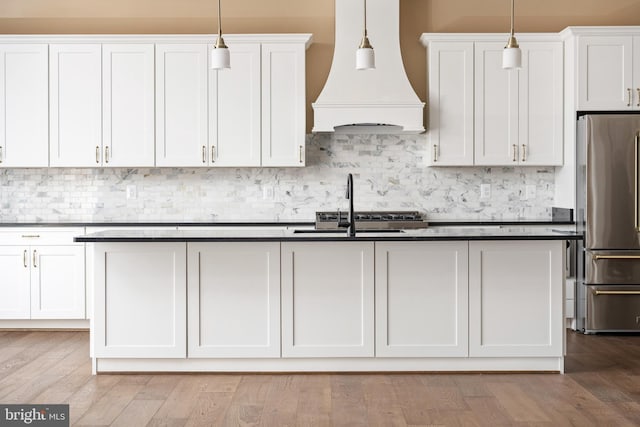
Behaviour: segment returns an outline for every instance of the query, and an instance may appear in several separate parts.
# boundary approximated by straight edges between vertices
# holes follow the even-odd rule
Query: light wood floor
[[[0,332],[0,403],[70,403],[71,425],[154,426],[210,426],[214,425],[319,426],[418,426],[640,426],[640,336],[587,336],[568,332],[567,374],[349,374],[269,375],[201,374],[169,375],[91,375],[88,354],[88,332]]]

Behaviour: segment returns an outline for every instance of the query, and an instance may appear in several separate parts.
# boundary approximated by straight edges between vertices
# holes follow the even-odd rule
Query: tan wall
[[[1,0],[0,4],[0,33],[12,34],[101,33],[212,33],[216,32],[217,4],[215,0]],[[334,1],[328,0],[222,0],[224,29],[226,33],[313,32],[314,42],[307,54],[307,121],[309,130],[312,123],[311,102],[317,98],[330,68],[334,36]],[[426,68],[425,51],[417,39],[422,32],[507,32],[509,26],[510,0],[401,0],[401,46],[406,69],[410,80],[419,97],[424,100],[426,96],[425,72]],[[640,0],[517,0],[516,5],[516,30],[520,32],[555,32],[571,25],[640,25]]]

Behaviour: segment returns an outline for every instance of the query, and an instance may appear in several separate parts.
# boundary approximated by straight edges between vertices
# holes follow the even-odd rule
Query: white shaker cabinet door
[[[632,36],[581,36],[578,40],[578,101],[577,110],[629,110],[634,108],[633,100],[635,96],[633,84],[633,61],[632,57],[633,41]]]
[[[429,121],[427,133],[429,140],[429,164],[433,166],[466,165],[473,165],[474,159],[474,46],[473,42],[444,42],[434,41],[429,43],[428,49],[429,89]]]
[[[262,166],[273,167],[301,167],[305,165],[305,134],[306,130],[305,93],[305,48],[303,44],[265,43],[262,46]]]
[[[49,76],[50,100],[49,106],[50,120],[50,167],[87,167],[102,165],[102,108],[101,45],[97,44],[50,44]]]
[[[564,324],[563,313],[564,241],[478,241],[469,243],[469,357],[562,357]]]
[[[276,242],[227,242],[217,243],[188,243],[188,299],[189,315],[188,329],[188,357],[280,357],[280,244]]]
[[[209,70],[210,140],[211,149],[210,158],[211,166],[230,166],[239,167],[260,166],[261,158],[261,142],[260,138],[261,114],[260,102],[261,96],[261,68],[260,43],[228,43],[231,57],[231,69]]]
[[[95,356],[120,358],[186,358],[186,243],[94,243],[94,310]]]
[[[376,242],[376,357],[468,357],[468,242]]]
[[[155,164],[154,113],[154,89],[154,44],[107,44],[102,46],[103,86],[103,166],[120,167],[151,167]]]
[[[18,45],[0,45],[0,167],[47,167],[49,163],[49,136],[48,61],[48,46],[44,44],[20,44]]]
[[[30,254],[28,246],[0,246],[0,270],[2,274],[0,278],[0,319],[30,319]]]
[[[306,242],[302,243],[282,243],[282,357],[374,357],[374,242]]]
[[[85,262],[83,245],[69,246],[37,246],[31,247],[31,319],[85,319]]]
[[[186,167],[191,166],[208,166],[209,152],[207,133],[207,46],[203,44],[156,44],[156,166]]]

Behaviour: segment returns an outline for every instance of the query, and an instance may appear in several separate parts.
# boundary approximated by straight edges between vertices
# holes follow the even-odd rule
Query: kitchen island
[[[400,232],[362,232],[351,238],[343,232],[318,232],[314,230],[227,230],[109,231],[77,237],[75,241],[92,243],[94,288],[91,348],[95,372],[137,371],[563,371],[564,337],[563,304],[566,241],[582,237],[567,229],[512,226],[508,227],[438,227]]]

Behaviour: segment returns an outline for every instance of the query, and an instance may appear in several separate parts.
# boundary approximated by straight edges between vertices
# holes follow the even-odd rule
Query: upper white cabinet
[[[523,57],[522,70],[504,70],[501,66],[505,35],[485,34],[423,34],[421,41],[428,47],[429,105],[429,164],[437,166],[466,165],[506,166],[521,165],[541,166],[561,165],[563,160],[563,47],[559,37],[546,34],[519,36]]]
[[[631,110],[640,109],[640,31],[637,31],[638,36],[602,34],[578,36],[578,93],[577,110]]]
[[[305,49],[304,43],[263,43],[262,49],[262,166],[276,167],[285,166],[305,166],[305,161]]]
[[[154,134],[155,115],[154,104],[154,44],[104,44],[102,48],[103,92],[102,100],[103,130],[102,165],[114,167],[151,167],[155,165]]]
[[[282,357],[374,357],[374,242],[295,242],[281,244],[282,264]]]
[[[209,145],[207,133],[207,44],[156,44],[156,166],[207,166],[209,162]]]
[[[259,43],[238,43],[228,42],[231,59],[231,69],[209,70],[209,114],[210,150],[209,161],[211,166],[261,166],[261,47]],[[210,45],[209,50],[214,46]]]
[[[47,167],[49,162],[48,145],[49,124],[48,101],[48,46],[44,44],[17,44],[13,45],[0,45],[0,167]]]
[[[50,54],[49,69],[49,80],[50,98],[49,103],[50,125],[50,166],[61,167],[83,167],[100,165],[102,161],[102,111],[101,44],[50,44],[49,49]]]

